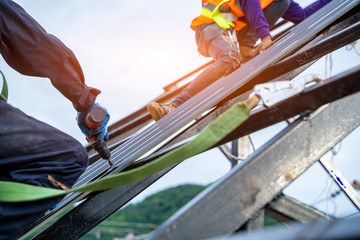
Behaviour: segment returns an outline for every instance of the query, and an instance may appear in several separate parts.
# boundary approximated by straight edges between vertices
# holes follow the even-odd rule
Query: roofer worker
[[[75,182],[88,165],[88,156],[83,146],[73,138],[58,130],[25,114],[21,111],[7,103],[3,95],[0,104],[0,181],[12,181],[52,188],[71,188]],[[95,102],[96,98],[100,91],[85,85],[83,72],[73,52],[54,36],[49,34],[18,5],[10,0],[0,0],[0,52],[4,59],[12,68],[25,75],[49,78],[54,87],[58,89],[63,95],[71,101],[78,114],[78,123],[83,132],[88,136],[98,136],[97,141],[102,141],[107,136],[106,125],[110,115],[104,121],[101,126],[91,132],[84,126],[84,117],[91,108],[98,106]],[[30,202],[14,203],[0,203],[0,239],[15,239],[28,230],[30,224],[42,216],[49,209],[60,201],[62,196],[48,199]],[[43,99],[48,102],[52,99]]]
[[[240,66],[242,62],[255,55],[262,52],[272,45],[272,41],[269,28],[273,26],[280,17],[295,23],[299,23],[326,4],[332,0],[320,0],[303,9],[298,4],[292,0],[202,0],[202,8],[200,16],[194,19],[191,24],[191,28],[196,31],[196,41],[199,53],[206,57],[212,57],[215,61],[194,79],[172,102],[164,104],[155,102],[148,104],[147,108],[154,120],[158,120],[218,79],[230,73]],[[255,44],[260,37],[261,41],[255,48]]]

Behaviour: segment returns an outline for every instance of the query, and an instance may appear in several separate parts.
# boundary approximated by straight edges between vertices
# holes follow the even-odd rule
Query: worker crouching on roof
[[[212,57],[215,62],[208,67],[185,88],[172,102],[163,104],[155,102],[148,104],[147,108],[149,112],[156,121],[169,113],[196,94],[218,79],[230,73],[240,66],[242,61],[243,62],[255,55],[262,52],[272,45],[272,41],[269,30],[276,22],[281,17],[296,24],[303,20],[332,0],[320,0],[303,9],[298,4],[292,0],[202,0],[202,8],[201,15],[193,20],[191,24],[191,28],[196,31],[196,41],[199,53],[206,57]],[[260,44],[254,47],[259,37],[261,40]]]
[[[21,111],[7,103],[4,99],[0,101],[0,180],[20,182],[44,187],[65,189],[71,188],[88,165],[88,155],[84,148],[77,140],[58,130],[25,114]],[[85,85],[83,72],[73,52],[54,36],[49,34],[17,4],[9,0],[0,0],[0,52],[7,63],[13,68],[22,74],[49,78],[54,86],[67,98],[71,101],[78,114],[78,126],[85,132],[85,122],[81,121],[90,109],[99,105],[94,103],[100,91]],[[14,203],[8,203],[0,202],[0,239],[16,239],[28,230],[31,225],[47,211],[60,201],[62,197],[56,197],[48,199],[30,202]],[[106,129],[108,119],[98,128],[91,133],[101,141],[108,136]],[[89,131],[84,134],[91,135]],[[45,101],[52,101],[50,98]]]

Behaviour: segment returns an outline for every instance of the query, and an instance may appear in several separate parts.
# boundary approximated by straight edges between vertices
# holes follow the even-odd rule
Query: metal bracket
[[[319,77],[320,76],[314,75],[310,75],[302,78],[294,79],[290,81],[282,81],[259,84],[254,87],[254,94],[258,95],[261,99],[264,106],[270,107],[291,97],[304,91],[305,88],[324,80]]]

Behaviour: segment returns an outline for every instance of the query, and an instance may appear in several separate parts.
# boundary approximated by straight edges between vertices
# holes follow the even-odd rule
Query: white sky
[[[191,21],[200,11],[200,1],[189,0],[175,1],[154,0],[150,1],[114,0],[72,0],[52,1],[40,0],[34,1],[16,0],[20,5],[31,15],[50,33],[62,40],[76,55],[83,69],[87,84],[103,90],[97,101],[107,108],[111,115],[110,123],[113,123],[143,106],[152,99],[162,93],[162,87],[191,71],[210,60],[197,54],[193,31],[189,27]],[[75,121],[76,113],[71,103],[52,87],[48,79],[34,78],[21,75],[9,68],[1,57],[0,68],[8,79],[9,89],[9,103],[30,115],[62,130],[85,144],[86,142]],[[136,199],[139,200],[158,190],[184,183],[192,183],[207,184],[217,179],[229,170],[229,164],[218,150],[213,150],[186,161],[162,179],[157,182]],[[326,186],[331,185],[321,168],[315,166],[287,189],[286,193],[308,203],[313,202]],[[359,142],[360,134],[358,130],[343,142],[340,152],[334,159],[334,163],[350,181],[360,178],[360,166],[359,162],[360,150],[357,146]],[[360,57],[353,51],[347,51],[343,49],[333,54],[333,74],[337,73],[360,63]],[[277,132],[280,127],[273,127],[251,135],[257,147]],[[337,209],[335,215],[344,216],[352,213],[356,210],[342,197],[336,197]],[[323,60],[306,72],[324,74],[325,64]],[[335,211],[331,201],[319,206],[322,210],[326,210],[331,214]],[[331,191],[326,190],[318,199],[324,198],[337,189],[333,187]],[[312,1],[299,1],[303,6]],[[360,49],[359,43],[355,46]]]

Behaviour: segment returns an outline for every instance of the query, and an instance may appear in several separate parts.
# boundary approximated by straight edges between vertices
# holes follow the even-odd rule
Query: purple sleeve
[[[256,0],[242,0],[241,3],[241,9],[244,13],[249,23],[253,28],[258,37],[261,39],[267,35],[270,35],[269,26],[269,25],[263,13],[263,11],[260,4],[260,1]]]
[[[296,24],[299,23],[317,11],[331,1],[332,0],[319,0],[314,3],[303,9],[300,5],[292,0],[291,1],[288,9],[283,16],[283,18],[292,22]]]

